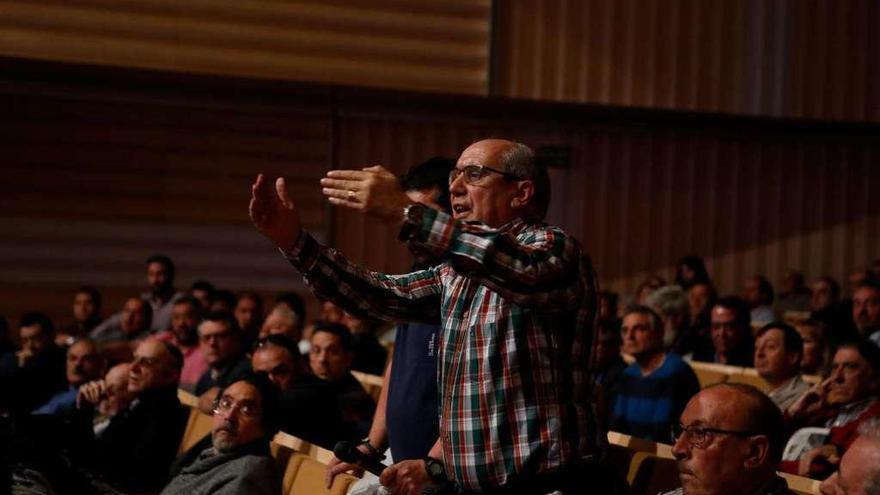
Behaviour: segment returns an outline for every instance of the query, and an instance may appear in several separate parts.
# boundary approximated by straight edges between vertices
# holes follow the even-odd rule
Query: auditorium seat
[[[352,483],[358,479],[354,476],[344,473],[336,476],[330,489],[325,487],[325,473],[327,464],[302,453],[294,453],[287,465],[284,473],[282,485],[282,495],[344,495]]]
[[[736,367],[704,362],[690,361],[690,365],[698,378],[701,389],[711,385],[726,382],[730,374],[740,371]]]
[[[187,451],[193,446],[206,436],[211,434],[213,422],[213,417],[203,413],[196,407],[190,407],[190,414],[179,446],[178,453],[181,454]]]
[[[645,452],[635,452],[631,460],[627,477],[632,493],[645,494],[653,494],[662,493],[673,490],[680,485],[676,460],[668,457],[663,457]]]
[[[378,402],[384,383],[384,377],[356,371],[351,371],[352,374],[359,382],[373,399]]]

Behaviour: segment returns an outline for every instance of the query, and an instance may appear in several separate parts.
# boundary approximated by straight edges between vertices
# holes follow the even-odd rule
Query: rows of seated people
[[[224,409],[224,394],[235,396],[239,388],[263,387],[252,377],[256,371],[276,388],[278,409],[264,434],[279,429],[330,450],[339,440],[356,441],[368,434],[376,403],[351,373],[355,370],[381,375],[388,351],[375,339],[373,327],[328,304],[322,307],[322,318],[305,327],[304,302],[294,293],[281,294],[265,316],[260,296],[246,291],[236,297],[200,281],[185,293],[174,289],[174,262],[161,254],[147,259],[148,293],[127,299],[119,312],[100,320],[101,293],[91,287],[81,287],[73,297],[73,324],[58,329],[44,313],[32,312],[20,317],[17,347],[7,337],[0,352],[0,417],[4,421],[0,449],[3,468],[30,466],[1,474],[0,483],[11,475],[20,487],[40,480],[16,478],[26,473],[42,473],[46,483],[66,493],[158,492],[167,484],[190,411],[178,400],[178,388],[197,395],[199,409],[208,415]],[[175,473],[197,460],[201,451],[217,446],[217,433],[202,440],[175,464]],[[244,406],[226,418],[248,416]],[[245,379],[250,385],[229,389]],[[225,433],[238,433],[234,424]]]
[[[800,274],[790,271],[783,282],[783,290],[776,296],[770,283],[761,275],[746,279],[741,296],[716,297],[709,275],[699,257],[683,258],[674,284],[667,284],[658,276],[649,277],[637,290],[630,304],[618,304],[618,295],[608,292],[602,294],[595,378],[601,392],[601,411],[610,430],[664,443],[675,443],[679,436],[669,433],[678,426],[685,408],[702,386],[693,368],[711,367],[700,362],[754,369],[761,380],[762,389],[782,413],[786,446],[779,470],[823,480],[835,472],[842,455],[857,440],[859,428],[873,418],[880,418],[880,282],[876,273],[866,270],[852,273],[849,298],[842,298],[838,284],[828,276],[816,280],[809,289]]]

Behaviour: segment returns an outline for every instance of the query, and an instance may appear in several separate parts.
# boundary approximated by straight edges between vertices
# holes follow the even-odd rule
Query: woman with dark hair
[[[696,284],[704,283],[711,286],[711,281],[703,261],[698,255],[686,255],[679,261],[675,279],[675,283],[682,287],[686,291]]]

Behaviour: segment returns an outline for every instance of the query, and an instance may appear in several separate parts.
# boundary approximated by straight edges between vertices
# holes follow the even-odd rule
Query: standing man
[[[380,480],[395,493],[418,493],[423,487],[448,477],[468,491],[541,494],[559,490],[566,494],[581,491],[588,477],[595,488],[605,478],[584,468],[580,457],[593,453],[597,434],[590,414],[588,366],[597,302],[597,285],[591,264],[577,242],[560,229],[542,224],[550,198],[549,176],[526,145],[506,140],[493,139],[476,142],[464,151],[450,174],[452,216],[420,204],[401,201],[398,187],[364,196],[354,182],[339,176],[323,181],[324,191],[335,204],[376,203],[375,214],[401,225],[399,239],[410,242],[445,260],[440,266],[403,275],[389,275],[363,270],[302,231],[297,209],[288,196],[284,179],[278,179],[274,187],[261,175],[253,186],[250,213],[257,228],[277,245],[320,297],[334,301],[356,316],[440,323],[439,367],[440,437],[426,460],[406,460],[387,469]]]

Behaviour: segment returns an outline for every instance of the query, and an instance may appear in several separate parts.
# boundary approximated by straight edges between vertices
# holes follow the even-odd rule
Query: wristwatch
[[[442,484],[448,481],[448,479],[444,465],[440,460],[430,457],[426,457],[425,460],[427,473],[433,484]]]
[[[398,240],[403,241],[407,241],[411,240],[421,228],[425,211],[428,207],[420,203],[414,203],[405,207],[403,211],[403,222],[398,236]]]

